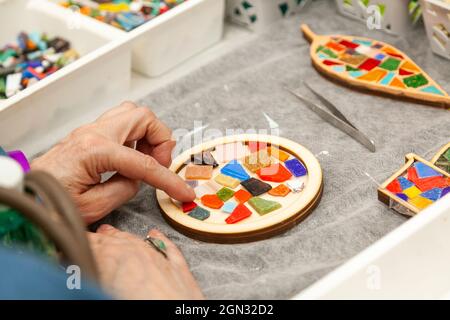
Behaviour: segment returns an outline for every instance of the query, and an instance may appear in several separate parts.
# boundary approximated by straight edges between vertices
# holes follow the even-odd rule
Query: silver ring
[[[166,259],[167,257],[166,248],[167,250],[167,248],[165,244],[162,240],[150,237],[151,236],[148,236],[143,240],[157,251],[162,254]]]

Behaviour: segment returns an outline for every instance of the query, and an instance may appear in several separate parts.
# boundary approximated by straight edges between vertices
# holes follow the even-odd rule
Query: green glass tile
[[[251,23],[255,23],[257,20],[257,16],[255,15],[251,15],[250,18]]]
[[[188,215],[193,218],[199,220],[203,221],[210,217],[210,212],[207,210],[199,206],[198,206],[192,210]]]
[[[253,6],[250,2],[246,1],[242,1],[242,5],[245,10],[247,10],[253,7]]]
[[[225,187],[221,189],[216,193],[219,198],[224,202],[225,202],[232,198],[234,194],[234,191],[228,188]]]
[[[417,88],[422,86],[428,84],[428,80],[421,74],[418,74],[405,78],[403,81],[407,87]]]
[[[389,58],[382,62],[382,63],[379,67],[390,71],[394,71],[397,70],[401,62],[400,60],[393,58]]]
[[[332,58],[338,58],[338,56],[330,49],[322,46],[321,48],[319,47],[318,50],[326,54],[327,55]],[[319,49],[320,48],[320,50]]]
[[[264,215],[280,208],[281,208],[281,204],[277,202],[263,199],[264,198],[256,197],[252,197],[248,202],[260,215]]]
[[[289,9],[289,7],[287,3],[281,3],[280,5],[279,3],[279,8],[281,12],[282,16],[285,16],[287,13]]]
[[[348,65],[346,65],[346,71],[359,71],[359,69],[357,68],[352,67]]]

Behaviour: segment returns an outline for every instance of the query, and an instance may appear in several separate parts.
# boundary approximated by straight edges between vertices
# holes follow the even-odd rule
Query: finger
[[[194,201],[195,194],[192,188],[187,185],[180,177],[163,166],[153,158],[138,151],[115,144],[111,142],[105,141],[103,145],[104,152],[100,152],[101,156],[97,158],[99,168],[101,172],[116,171],[120,174],[130,179],[135,180],[143,181],[148,184],[164,191],[170,196],[175,199],[184,202]]]
[[[163,241],[166,247],[166,253],[169,260],[173,263],[179,267],[188,269],[188,267],[187,263],[178,247],[162,233],[155,229],[153,229],[149,231],[148,236]]]
[[[157,160],[161,164],[166,167],[170,166],[172,162],[172,152],[176,144],[176,142],[172,140],[163,143],[156,146],[152,146],[145,140],[139,140],[136,146],[136,150],[137,150],[143,153],[151,156]]]
[[[99,117],[98,117],[96,121],[101,121],[112,117],[124,112],[132,110],[137,108],[137,106],[135,103],[128,101],[124,101],[126,102],[122,102],[119,106],[112,108],[104,113]]]
[[[113,236],[117,236],[125,232],[123,232],[117,229],[111,225],[107,224],[102,224],[98,229],[97,227],[96,233],[102,235]]]
[[[83,198],[85,205],[82,205],[80,209],[84,213],[83,216],[84,220],[89,224],[102,218],[114,210],[130,200],[135,196],[139,189],[139,182],[136,180],[132,180],[119,174],[116,174],[106,182],[96,185],[83,193]]]
[[[137,141],[143,139],[151,146],[156,146],[172,140],[171,130],[164,124],[148,109],[143,107],[139,107],[130,111],[121,113],[105,120],[97,122],[98,129],[102,135],[106,136],[113,141],[122,144],[128,141]]]

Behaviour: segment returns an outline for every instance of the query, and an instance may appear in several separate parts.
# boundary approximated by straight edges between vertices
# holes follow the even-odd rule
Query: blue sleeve
[[[58,269],[58,267],[43,259],[28,253],[19,253],[0,247],[0,299],[27,299],[46,300],[50,299],[55,300],[95,300],[110,299],[94,284],[89,283],[85,281],[81,281],[72,290],[67,287],[74,287],[67,284],[68,278],[73,274],[67,274],[62,268]]]

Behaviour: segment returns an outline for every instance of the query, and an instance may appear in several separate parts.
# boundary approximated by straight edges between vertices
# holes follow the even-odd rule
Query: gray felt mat
[[[122,229],[144,237],[149,227],[156,227],[166,233],[182,249],[207,298],[239,299],[254,298],[282,299],[291,297],[355,255],[407,220],[392,212],[377,200],[376,184],[363,173],[368,173],[381,183],[401,166],[407,153],[414,152],[430,160],[433,153],[450,138],[450,113],[444,110],[360,93],[334,84],[319,76],[310,63],[308,43],[299,35],[299,22],[307,22],[316,33],[340,33],[374,37],[392,44],[405,51],[450,93],[450,62],[431,54],[424,30],[420,29],[405,38],[396,38],[380,32],[369,32],[363,24],[337,15],[334,1],[315,1],[299,15],[277,23],[266,32],[220,59],[147,97],[141,101],[152,108],[170,127],[192,129],[196,120],[215,129],[238,128],[268,129],[268,124],[261,112],[265,112],[280,125],[281,135],[304,145],[315,154],[328,150],[328,155],[322,154],[318,156],[323,168],[325,180],[324,194],[320,205],[304,222],[281,236],[254,243],[235,245],[220,245],[203,243],[189,239],[170,228],[160,216],[154,197],[154,190],[145,186],[133,201],[104,220]],[[304,79],[332,100],[351,121],[377,143],[377,153],[371,153],[343,133],[323,121],[284,90],[283,86],[300,87]]]

